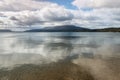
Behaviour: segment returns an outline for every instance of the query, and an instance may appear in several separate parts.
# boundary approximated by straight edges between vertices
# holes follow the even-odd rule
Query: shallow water
[[[1,41],[0,48],[0,80],[59,80],[110,80],[119,80],[120,78],[120,33],[88,33],[90,32],[76,33],[67,32],[65,33],[0,33],[0,43]],[[42,69],[43,71],[40,70]],[[60,72],[58,73],[55,72]]]

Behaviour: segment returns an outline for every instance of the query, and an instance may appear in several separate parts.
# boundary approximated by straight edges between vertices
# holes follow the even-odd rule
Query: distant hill
[[[110,28],[96,29],[90,29],[76,26],[72,25],[65,25],[61,26],[57,26],[51,27],[47,27],[40,29],[34,29],[23,31],[15,31],[7,29],[0,29],[0,32],[120,32],[120,28]]]
[[[0,29],[0,32],[13,32],[11,30],[7,29]]]
[[[72,25],[65,25],[63,26],[58,26],[52,27],[48,27],[41,29],[35,29],[25,31],[27,32],[86,32],[87,30],[87,32],[92,30],[89,30],[91,29],[79,27]]]
[[[96,32],[120,32],[120,28],[106,28],[102,29],[94,29],[91,31]]]

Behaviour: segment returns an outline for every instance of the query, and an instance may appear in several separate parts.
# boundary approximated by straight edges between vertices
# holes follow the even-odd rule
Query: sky
[[[50,27],[62,25],[73,25],[81,27],[90,28],[94,29],[97,28],[101,28],[116,27],[120,27],[120,0],[0,0],[0,29],[12,29],[17,28],[21,29],[38,28]]]

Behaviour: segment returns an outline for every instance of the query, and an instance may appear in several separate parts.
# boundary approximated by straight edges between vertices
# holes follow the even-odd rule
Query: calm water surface
[[[65,33],[0,33],[0,70],[1,68],[0,75],[0,80],[36,80],[38,79],[33,78],[27,79],[29,78],[22,78],[16,79],[17,78],[12,78],[7,74],[13,71],[17,68],[21,69],[20,66],[26,65],[30,66],[31,65],[37,65],[41,66],[44,65],[45,70],[44,73],[49,69],[49,65],[58,65],[62,68],[66,67],[66,65],[69,65],[69,67],[73,67],[73,64],[77,66],[82,67],[93,76],[94,79],[74,79],[70,78],[60,79],[63,80],[120,80],[120,33],[72,33],[67,32]],[[49,80],[58,80],[58,78],[52,79],[50,76]],[[44,79],[39,76],[40,77],[38,80],[45,80],[48,78]],[[57,72],[58,68],[57,69],[54,67],[56,71],[54,72]],[[28,73],[26,71],[26,73],[28,77]],[[45,67],[48,66],[47,70]],[[72,73],[75,71],[71,71]],[[37,75],[41,75],[40,73]],[[70,70],[66,71],[69,72],[69,71]],[[45,74],[48,75],[50,74]]]

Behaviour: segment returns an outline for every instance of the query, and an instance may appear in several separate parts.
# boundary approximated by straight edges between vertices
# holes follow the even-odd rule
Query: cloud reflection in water
[[[70,57],[78,55],[77,59],[78,58],[99,58],[103,59],[104,58],[115,57],[120,56],[119,51],[120,53],[120,41],[119,43],[120,38],[119,35],[113,36],[115,34],[109,33],[94,33],[96,34],[88,33],[24,33],[18,34],[20,33],[12,34],[6,34],[8,33],[0,35],[1,39],[2,40],[0,40],[2,44],[0,46],[0,67],[12,67],[19,64],[19,65],[24,64],[45,64],[53,62],[56,62],[60,60],[68,59],[70,58],[74,60],[75,59]]]

